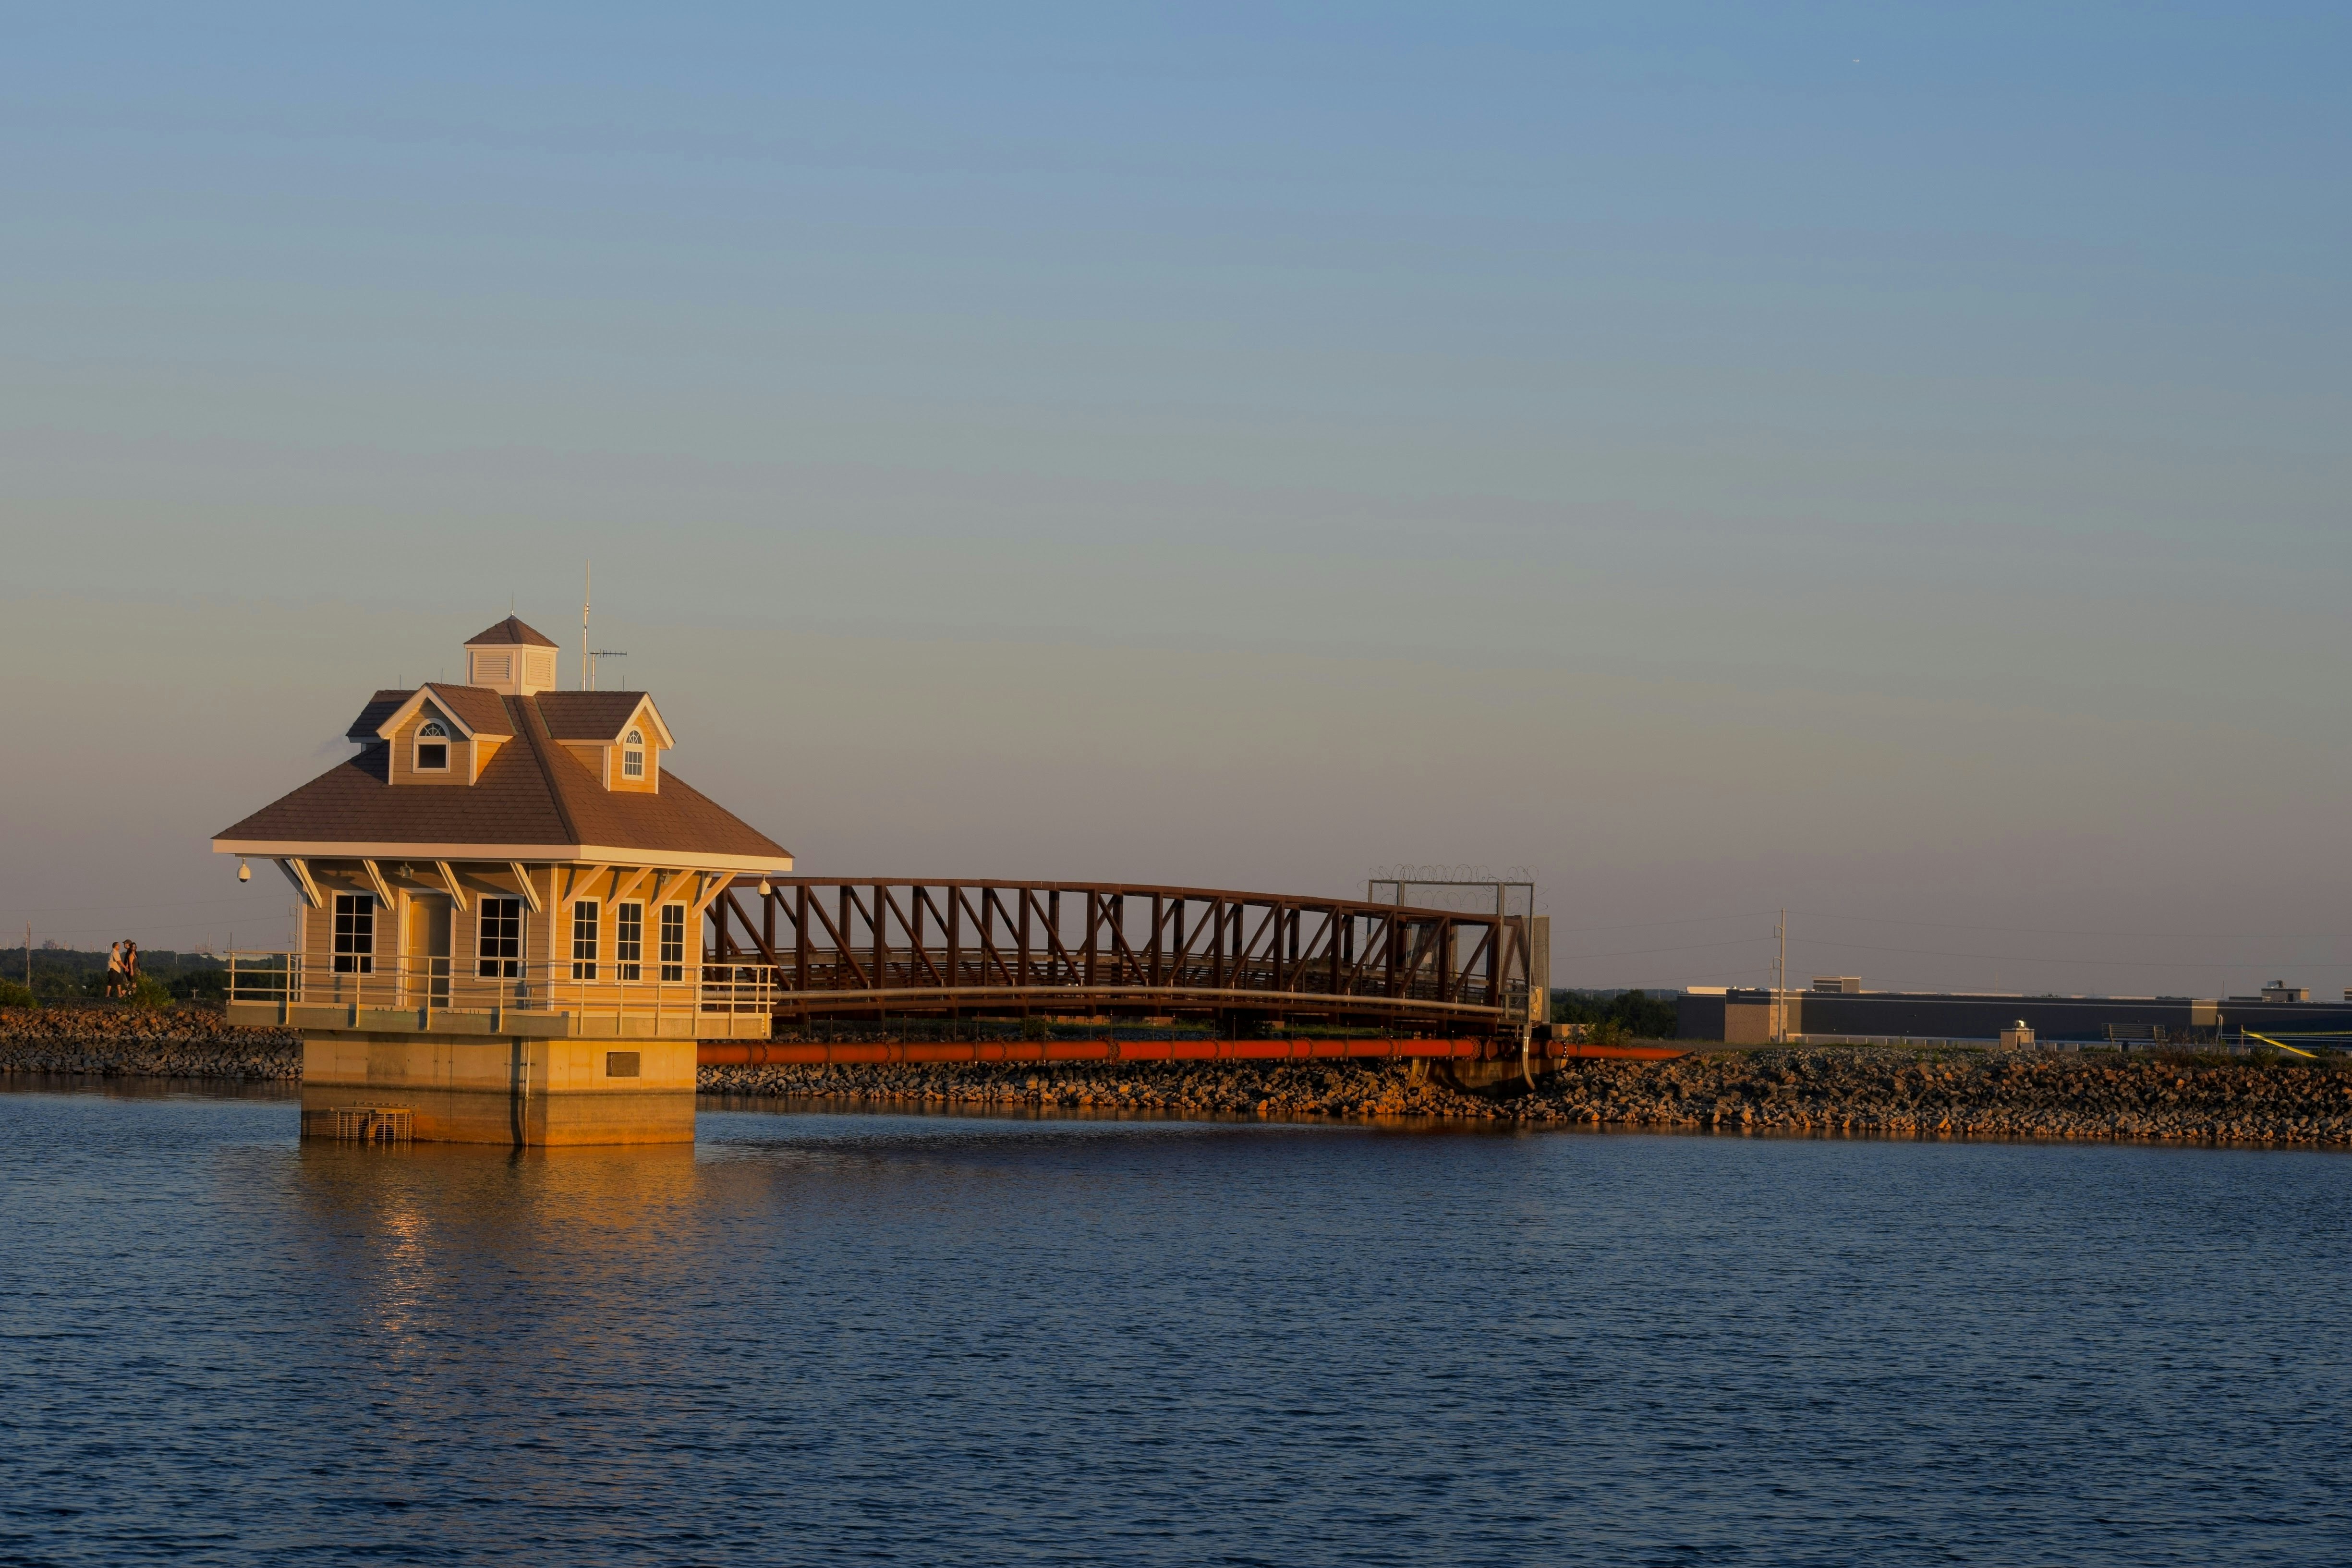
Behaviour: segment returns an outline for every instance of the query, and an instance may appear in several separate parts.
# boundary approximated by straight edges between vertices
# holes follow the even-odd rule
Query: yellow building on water
[[[701,930],[709,905],[736,880],[790,873],[793,856],[665,767],[675,739],[646,692],[555,689],[556,644],[510,616],[465,645],[466,682],[376,692],[346,731],[358,754],[217,835],[216,853],[275,861],[301,899],[295,950],[232,957],[230,1021],[291,1027],[302,1034],[305,1134],[394,1132],[425,1140],[524,1144],[691,1142],[698,1039],[769,1036],[773,977],[763,969],[705,964]]]

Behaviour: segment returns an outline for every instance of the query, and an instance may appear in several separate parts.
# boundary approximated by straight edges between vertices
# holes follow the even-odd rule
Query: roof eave
[[[686,850],[654,851],[620,846],[584,844],[505,844],[247,839],[221,837],[211,841],[214,853],[266,858],[408,859],[541,863],[554,862],[749,872],[788,876],[796,863],[790,853],[752,856]]]

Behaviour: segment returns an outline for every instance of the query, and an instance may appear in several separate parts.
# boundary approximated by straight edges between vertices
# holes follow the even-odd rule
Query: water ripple
[[[2348,1559],[2346,1312],[2352,1159],[2323,1154],[2123,1147],[1443,1133],[1280,1125],[706,1111],[698,1149],[536,1153],[426,1147],[388,1153],[299,1144],[285,1100],[48,1092],[0,1095],[0,1560],[36,1563],[2311,1563]]]

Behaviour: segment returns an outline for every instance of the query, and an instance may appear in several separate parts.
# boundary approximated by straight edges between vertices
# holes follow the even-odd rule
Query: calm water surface
[[[0,1092],[0,1552],[9,1563],[2312,1563],[2352,1562],[2351,1158],[2307,1153],[706,1111],[697,1150],[531,1155],[436,1147],[383,1153],[297,1143],[295,1104],[284,1098],[55,1090]]]

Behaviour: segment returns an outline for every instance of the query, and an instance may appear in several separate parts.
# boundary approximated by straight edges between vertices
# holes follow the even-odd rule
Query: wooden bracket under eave
[[[306,861],[300,858],[277,858],[275,863],[309,907],[315,910],[323,908],[325,901],[309,870]]]
[[[467,899],[449,863],[445,860],[436,860],[435,864],[439,875],[450,895],[456,909],[460,914],[468,912]]]
[[[388,907],[395,905],[397,901],[388,882],[375,860],[363,858],[361,863],[377,896],[383,905]]]
[[[730,887],[735,878],[732,872],[706,873],[710,879],[709,886],[693,905],[690,920],[700,921],[719,894]]]
[[[521,895],[531,912],[538,915],[544,912],[543,904],[525,866],[520,861],[509,861],[509,866],[520,885]]]
[[[609,864],[593,864],[587,866],[565,868],[563,872],[563,886],[560,901],[568,902],[576,895],[593,895],[596,884],[614,868]]]

